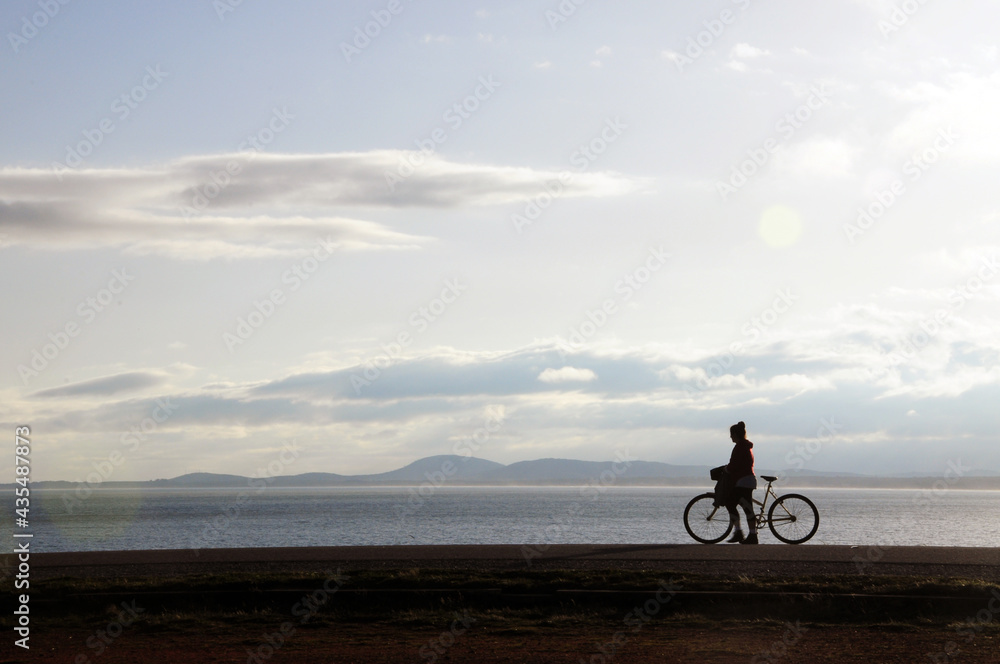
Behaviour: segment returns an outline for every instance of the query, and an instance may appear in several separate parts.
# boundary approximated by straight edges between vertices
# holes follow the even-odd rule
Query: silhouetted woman
[[[729,429],[734,446],[727,469],[732,487],[726,505],[736,532],[727,542],[746,544],[758,544],[756,521],[753,511],[752,492],[757,488],[754,468],[753,443],[747,439],[745,423],[741,421]],[[749,534],[745,536],[742,530],[737,506],[742,507],[747,519]]]

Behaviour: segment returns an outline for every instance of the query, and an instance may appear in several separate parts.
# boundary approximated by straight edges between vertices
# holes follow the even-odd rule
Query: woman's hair
[[[746,427],[744,422],[741,421],[736,424],[730,427],[730,432],[731,436],[737,436],[740,438],[746,438]]]

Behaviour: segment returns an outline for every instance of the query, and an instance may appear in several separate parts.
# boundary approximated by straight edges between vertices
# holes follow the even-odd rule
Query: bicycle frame
[[[755,516],[756,525],[759,530],[763,530],[768,524],[768,519],[765,512],[769,496],[775,501],[779,499],[772,487],[772,483],[768,482],[762,502],[754,498],[753,502],[760,507],[760,511]],[[770,520],[774,523],[785,523],[796,520],[796,517],[790,514],[783,504],[782,506],[785,511],[784,516],[776,512]]]
[[[768,482],[762,502],[753,497],[753,503],[760,506],[760,511],[755,516],[756,525],[758,529],[763,529],[767,524],[767,518],[765,512],[768,499],[768,496],[777,501],[778,496],[773,490],[771,482]]]

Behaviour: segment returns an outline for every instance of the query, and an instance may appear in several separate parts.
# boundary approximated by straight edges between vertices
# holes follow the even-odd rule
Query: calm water
[[[60,491],[40,491],[32,493],[32,551],[70,551],[188,548],[416,544],[663,543],[694,543],[683,528],[682,515],[687,502],[705,489],[687,488],[608,487],[603,493],[571,487],[441,487],[419,501],[410,488],[248,489],[244,492],[227,489],[187,491],[165,490],[100,490],[68,512]],[[996,528],[1000,491],[948,491],[938,495],[905,490],[809,489],[793,491],[810,497],[820,510],[820,528],[809,544],[1000,546],[1000,533]],[[779,543],[767,531],[761,543]]]

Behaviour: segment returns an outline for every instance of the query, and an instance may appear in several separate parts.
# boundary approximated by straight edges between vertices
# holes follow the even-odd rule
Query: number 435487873
[[[24,488],[16,491],[18,496],[27,496],[27,487],[29,472],[30,441],[28,438],[30,431],[29,427],[23,426],[17,428],[15,432],[16,437],[15,456],[15,473],[16,475],[15,482]]]

